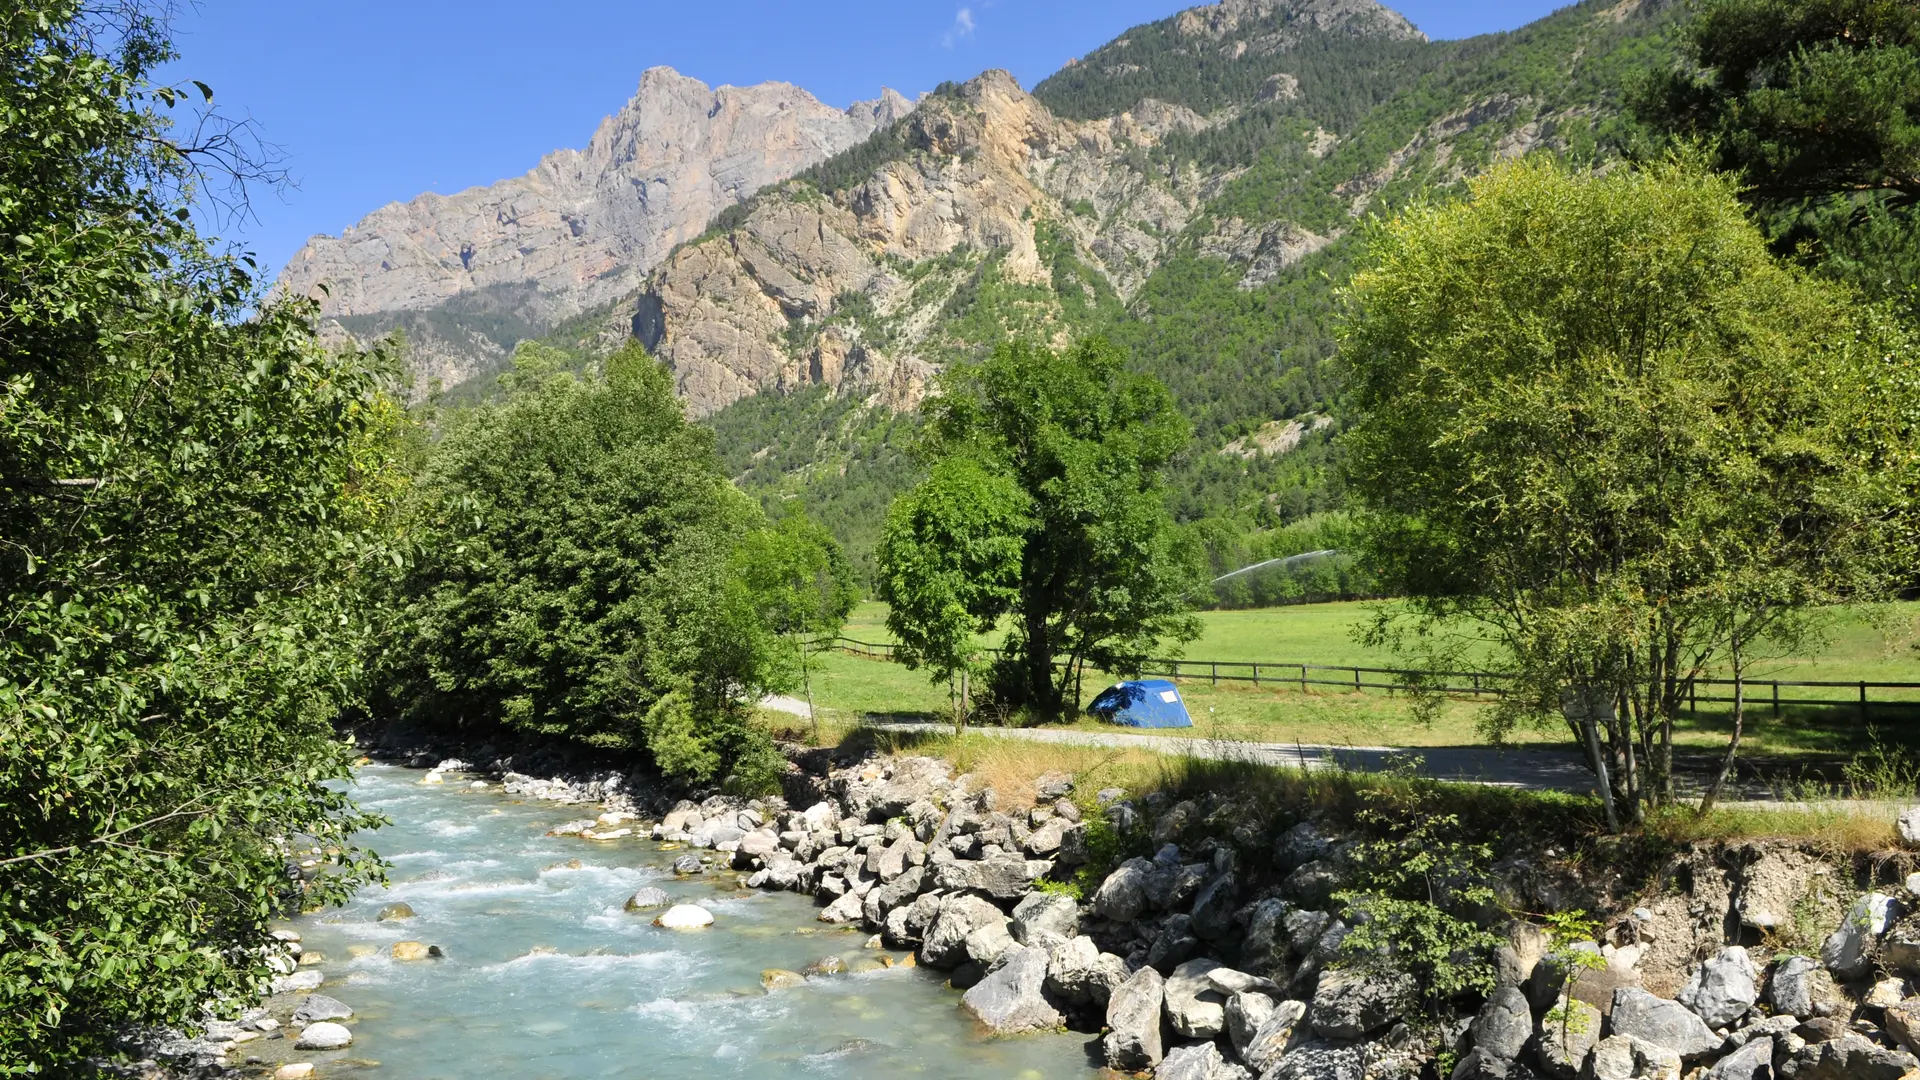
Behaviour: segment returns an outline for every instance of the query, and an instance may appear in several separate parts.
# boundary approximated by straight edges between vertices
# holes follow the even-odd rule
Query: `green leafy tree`
[[[810,648],[816,639],[838,636],[858,597],[850,562],[832,533],[800,512],[793,512],[768,528],[747,535],[735,556],[736,573],[752,594],[764,623],[787,642],[797,661],[810,716],[813,709],[810,680]]]
[[[1910,0],[1703,0],[1682,32],[1691,66],[1655,75],[1635,99],[1636,112],[1662,130],[1711,143],[1721,168],[1739,173],[1746,181],[1745,197],[1762,209],[1779,248],[1801,252],[1872,294],[1899,295],[1920,284],[1920,240],[1913,213],[1920,196],[1920,4]]]
[[[1819,639],[1833,604],[1882,596],[1913,555],[1907,513],[1914,494],[1915,352],[1897,325],[1849,291],[1776,261],[1737,201],[1735,181],[1680,163],[1587,176],[1543,160],[1505,165],[1475,183],[1468,202],[1416,208],[1375,231],[1374,266],[1355,279],[1344,339],[1354,423],[1346,436],[1349,484],[1366,508],[1360,543],[1385,582],[1410,597],[1406,625],[1383,613],[1376,637],[1410,629],[1441,664],[1462,635],[1489,637],[1520,681],[1489,725],[1494,736],[1520,721],[1564,717],[1616,801],[1632,812],[1672,799],[1672,727],[1694,680],[1724,670],[1741,679],[1755,663]],[[1738,752],[1745,703],[1736,702],[1721,778]]]
[[[1355,820],[1373,836],[1352,849],[1353,886],[1334,895],[1352,929],[1341,942],[1336,965],[1385,977],[1410,977],[1420,1009],[1409,1018],[1432,1029],[1449,1018],[1456,998],[1487,995],[1494,987],[1493,951],[1504,938],[1484,927],[1501,909],[1491,882],[1492,847],[1466,839],[1458,815],[1449,812],[1436,783],[1416,776],[1417,761],[1407,761],[1390,783],[1362,792],[1363,805]]]
[[[747,786],[763,786],[778,769],[769,738],[746,721],[753,701],[780,679],[776,648],[750,594],[728,571],[739,538],[762,525],[761,512],[719,473],[707,430],[687,424],[666,372],[635,345],[607,359],[604,375],[583,377],[557,369],[538,351],[506,379],[513,392],[503,401],[454,416],[419,479],[417,556],[395,584],[399,619],[387,680],[394,710],[428,725],[450,723],[481,731],[498,727],[615,749],[646,748],[666,772],[696,782],[730,777]]]
[[[1133,669],[1163,638],[1182,643],[1198,635],[1184,598],[1199,585],[1198,557],[1184,545],[1166,508],[1163,476],[1189,431],[1158,381],[1126,371],[1123,355],[1104,340],[1094,337],[1061,352],[1021,341],[1002,344],[986,362],[949,369],[928,406],[923,450],[931,476],[894,505],[879,551],[881,596],[892,606],[888,624],[904,643],[903,657],[950,673],[965,659],[967,637],[1009,619],[1004,657],[996,667],[995,690],[1006,704],[1057,716],[1082,662],[1115,672]]]
[[[220,177],[222,142],[194,147],[177,141],[168,110],[211,95],[150,84],[149,73],[172,56],[163,25],[137,7],[52,1],[0,11],[0,464],[0,1076],[63,1074],[87,1056],[112,1053],[112,1034],[133,1024],[193,1025],[204,1005],[233,1010],[266,988],[269,921],[293,909],[339,900],[380,870],[351,837],[373,823],[327,782],[347,777],[352,749],[334,737],[332,721],[361,685],[360,655],[374,618],[358,585],[389,558],[390,503],[403,486],[392,460],[403,413],[380,395],[380,358],[317,347],[310,304],[264,302],[245,261],[213,252],[191,227],[189,193]]]

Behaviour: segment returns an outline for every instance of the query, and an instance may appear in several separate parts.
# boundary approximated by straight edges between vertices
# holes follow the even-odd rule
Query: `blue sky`
[[[534,4],[476,0],[197,0],[175,23],[183,59],[169,75],[210,83],[224,112],[254,119],[266,139],[280,147],[296,188],[255,192],[255,221],[227,223],[221,230],[277,269],[312,233],[339,231],[381,205],[431,190],[445,193],[523,173],[549,150],[583,145],[599,121],[629,99],[644,68],[663,63],[712,84],[786,80],[839,107],[890,86],[912,97],[947,79],[965,79],[991,66],[1009,69],[1026,87],[1134,25],[1165,17],[1192,3],[1177,0],[844,0],[830,4],[744,0],[662,3],[651,0],[547,0]],[[1517,27],[1563,5],[1555,0],[1411,1],[1394,5],[1434,38],[1452,38]]]

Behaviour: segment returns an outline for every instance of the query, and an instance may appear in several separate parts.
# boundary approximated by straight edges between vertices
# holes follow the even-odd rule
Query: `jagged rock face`
[[[1055,287],[1047,245],[1063,246],[1123,299],[1153,270],[1169,238],[1180,235],[1204,194],[1198,178],[1151,177],[1123,166],[1129,148],[1151,145],[1171,132],[1199,130],[1208,122],[1189,110],[1150,102],[1118,117],[1088,123],[1059,120],[1004,72],[993,71],[966,84],[959,98],[931,100],[902,122],[903,154],[841,192],[784,191],[761,199],[740,227],[678,251],[652,276],[634,308],[634,329],[644,344],[670,365],[691,412],[702,416],[750,394],[816,383],[854,386],[896,410],[915,407],[941,360],[937,313],[960,283],[916,272],[915,266],[952,256],[993,259],[997,273],[1010,282]],[[851,302],[867,307],[889,328],[882,346],[861,321],[832,321]]]
[[[316,237],[288,262],[277,288],[307,295],[324,283],[323,314],[341,316],[427,309],[477,289],[533,283],[539,299],[532,316],[546,324],[629,295],[673,246],[698,235],[716,213],[771,183],[854,145],[911,110],[911,105],[894,91],[844,111],[826,106],[799,88],[783,83],[714,89],[663,66],[645,71],[635,96],[622,111],[604,120],[584,150],[557,150],[524,176],[446,196],[430,194],[382,208],[338,237]]]

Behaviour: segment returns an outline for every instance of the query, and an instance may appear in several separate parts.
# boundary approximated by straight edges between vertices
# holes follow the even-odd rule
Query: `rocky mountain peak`
[[[844,110],[829,107],[798,87],[778,82],[714,88],[663,65],[643,72],[635,95],[621,110],[603,120],[584,149],[555,151],[523,176],[449,195],[428,194],[380,209],[338,236],[316,236],[288,262],[276,288],[321,297],[324,315],[350,318],[430,309],[466,295],[495,290],[515,290],[517,314],[535,325],[550,324],[631,293],[673,247],[698,235],[714,215],[767,185],[857,144],[912,111],[913,104],[893,90]],[[452,370],[430,373],[455,381],[465,373]]]

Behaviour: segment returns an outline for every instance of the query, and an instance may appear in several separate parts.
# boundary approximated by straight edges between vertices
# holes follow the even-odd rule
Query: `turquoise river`
[[[396,1080],[581,1080],[610,1077],[680,1080],[772,1077],[1081,1080],[1095,1075],[1086,1036],[1058,1035],[993,1040],[980,1035],[936,972],[907,967],[810,979],[804,986],[766,994],[758,983],[763,968],[800,969],[824,957],[873,958],[862,934],[822,925],[806,897],[735,890],[710,877],[676,880],[667,866],[676,853],[641,839],[599,843],[545,833],[585,809],[527,802],[462,784],[422,785],[418,771],[377,765],[359,771],[357,799],[393,822],[363,840],[391,862],[390,886],[365,889],[350,905],[295,920],[306,949],[323,953],[324,992],[354,1008],[354,1045],[346,1051],[297,1055],[316,1064],[316,1076],[392,1077]],[[621,906],[643,884],[711,909],[716,924],[701,931],[667,931]],[[393,961],[389,946],[402,939],[438,945],[445,958],[409,963]],[[403,901],[417,912],[412,920],[376,921],[381,906]]]

